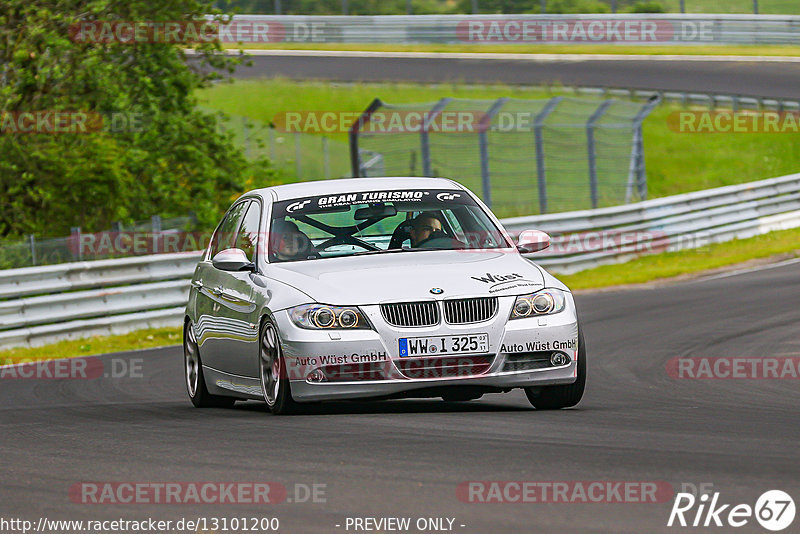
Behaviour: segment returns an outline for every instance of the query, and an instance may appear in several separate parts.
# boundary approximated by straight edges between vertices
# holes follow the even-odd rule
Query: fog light
[[[307,381],[313,383],[320,383],[326,381],[326,376],[320,369],[316,369],[307,375]]]
[[[555,367],[558,366],[562,366],[568,363],[569,359],[567,355],[563,353],[559,352],[553,352],[550,359],[551,365]]]

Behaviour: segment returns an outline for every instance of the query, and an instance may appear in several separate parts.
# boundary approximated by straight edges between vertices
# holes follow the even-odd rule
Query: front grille
[[[485,374],[489,369],[494,360],[494,355],[483,355],[481,356],[459,356],[439,358],[414,358],[393,360],[401,374],[410,379],[428,379],[461,378]]]
[[[387,323],[399,327],[421,327],[438,325],[440,321],[438,305],[433,301],[381,304],[380,308],[383,316]]]
[[[450,324],[466,324],[482,322],[491,319],[497,313],[498,305],[498,301],[496,297],[480,297],[478,298],[454,299],[444,301],[444,312],[446,322]]]

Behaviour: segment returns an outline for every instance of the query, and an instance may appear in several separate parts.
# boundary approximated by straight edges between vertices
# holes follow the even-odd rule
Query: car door
[[[258,328],[259,318],[253,288],[252,273],[248,271],[238,272],[218,271],[220,308],[218,315],[224,338],[224,368],[219,369],[234,375],[258,378]],[[262,208],[260,200],[253,199],[246,208],[242,221],[237,230],[233,247],[243,250],[252,264],[257,265],[257,258]]]
[[[198,292],[196,300],[197,316],[196,333],[204,365],[219,370],[229,372],[228,368],[235,367],[228,363],[227,358],[230,348],[230,321],[227,310],[230,305],[227,300],[223,298],[222,293],[230,283],[228,273],[215,268],[212,263],[214,256],[221,251],[234,246],[239,228],[247,208],[251,201],[247,199],[235,204],[230,208],[213,235],[208,253],[196,271],[195,282]]]

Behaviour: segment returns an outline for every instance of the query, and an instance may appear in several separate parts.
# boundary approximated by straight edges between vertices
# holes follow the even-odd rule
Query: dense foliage
[[[192,44],[197,54],[187,61],[182,43],[150,42],[98,42],[74,39],[74,24],[83,21],[186,21],[212,12],[210,1],[190,0],[3,0],[0,10],[0,120],[0,221],[0,237],[34,233],[41,235],[66,235],[72,225],[92,231],[108,228],[112,221],[142,219],[158,214],[167,217],[194,212],[205,227],[214,223],[223,207],[246,186],[269,181],[272,172],[265,161],[249,163],[229,137],[218,132],[216,117],[197,111],[194,91],[235,66],[238,60],[224,57],[217,42]],[[53,111],[90,112],[105,119],[100,130],[89,133],[16,133],[14,117],[33,112],[40,118]]]

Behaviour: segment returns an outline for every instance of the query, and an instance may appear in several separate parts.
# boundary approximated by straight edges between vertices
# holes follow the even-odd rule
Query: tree
[[[250,165],[230,137],[218,131],[216,117],[198,111],[194,91],[220,77],[218,73],[232,70],[240,60],[225,57],[218,42],[189,43],[195,53],[189,59],[184,51],[186,44],[150,38],[125,42],[76,38],[79,23],[138,21],[160,22],[200,20],[212,10],[210,2],[187,0],[4,0],[0,13],[0,209],[0,236],[27,234],[65,235],[73,225],[92,230],[106,229],[113,220],[145,219],[154,214],[173,216],[194,212],[205,227],[213,225],[219,214],[241,190],[246,179],[257,182],[269,178],[273,171],[264,160]],[[57,111],[68,117],[82,116],[90,127],[66,133],[18,133],[14,128],[24,124],[21,117],[37,117],[36,132],[40,132]]]

